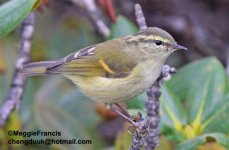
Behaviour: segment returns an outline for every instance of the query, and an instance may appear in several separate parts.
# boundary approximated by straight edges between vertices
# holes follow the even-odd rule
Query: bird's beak
[[[174,50],[187,50],[187,48],[178,44],[173,44],[172,47]]]

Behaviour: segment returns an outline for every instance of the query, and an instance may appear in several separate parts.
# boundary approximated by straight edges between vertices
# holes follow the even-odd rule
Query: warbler
[[[177,44],[173,37],[166,31],[156,27],[149,27],[133,35],[126,36],[111,40],[82,49],[71,54],[57,61],[46,61],[29,63],[24,65],[24,68],[21,73],[27,76],[32,76],[54,74],[60,74],[69,79],[78,87],[78,89],[95,101],[111,104],[128,100],[146,91],[156,80],[159,76],[163,65],[170,54],[179,49],[187,50],[187,48]]]

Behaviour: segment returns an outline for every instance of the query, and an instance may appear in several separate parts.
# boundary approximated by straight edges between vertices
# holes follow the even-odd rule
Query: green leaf
[[[58,59],[76,51],[91,45],[93,45],[97,43],[101,43],[103,41],[99,37],[92,33],[88,28],[90,28],[90,24],[84,19],[82,17],[78,17],[70,15],[59,21],[63,23],[50,30],[43,29],[41,30],[43,31],[39,32],[40,36],[43,36],[43,34],[47,34],[47,36],[41,38],[46,42],[47,42],[48,47],[48,51],[46,50],[49,56],[49,59]],[[48,28],[53,28],[53,24],[48,23],[44,25]],[[48,18],[45,19],[47,20],[43,20],[43,24],[42,25],[50,19]],[[38,46],[37,51],[40,51],[40,48]],[[37,44],[38,45],[40,45],[39,40]],[[46,18],[41,18],[44,19]]]
[[[85,96],[81,93],[75,89],[73,89],[68,92],[60,99],[57,101],[59,101],[58,104],[60,105],[61,109],[66,111],[68,113],[73,115],[79,121],[84,125],[84,127],[88,129],[96,126],[100,120],[98,116],[95,112],[95,104],[92,100]],[[77,106],[77,110],[76,108]]]
[[[102,143],[96,134],[95,136],[93,131],[94,131],[99,121],[99,117],[95,112],[94,106],[94,102],[86,97],[79,93],[75,87],[74,88],[69,84],[63,80],[59,78],[54,78],[50,79],[42,85],[36,96],[35,106],[34,115],[35,113],[36,122],[42,130],[56,130],[62,132],[62,138],[67,139],[75,138],[76,139],[91,140],[94,142],[90,145],[58,145],[58,148],[65,149],[90,149],[93,147],[98,147],[100,149]]]
[[[172,90],[165,86],[162,86],[161,91],[162,91],[161,104],[162,116],[162,123],[166,124],[167,126],[174,127],[176,130],[181,131],[183,125],[187,123],[187,114],[178,98],[175,94],[171,92]]]
[[[127,100],[127,105],[128,109],[139,109],[144,110],[144,108],[145,104],[148,99],[147,95],[145,94],[147,93],[144,93],[140,95],[128,101]]]
[[[2,37],[6,35],[20,24],[23,20],[29,13],[32,9],[34,5],[36,2],[36,0],[11,0],[5,3],[0,6],[0,37]]]
[[[174,94],[178,96],[178,98],[184,102],[184,106],[188,112],[188,117],[189,121],[192,125],[196,127],[206,121],[206,119],[212,115],[216,109],[220,109],[220,107],[215,108],[221,102],[225,92],[225,88],[227,84],[226,74],[224,69],[221,63],[217,59],[213,57],[209,57],[195,62],[187,65],[182,68],[173,76],[172,80],[168,81],[165,86],[170,88]]]
[[[227,149],[229,149],[229,138],[223,134],[219,133],[208,133],[210,134],[205,134],[197,137],[193,139],[188,140],[176,146],[175,150],[193,150],[197,148],[198,146],[207,142],[210,142],[215,141],[219,144]]]
[[[54,103],[48,102],[44,103],[37,103],[36,110],[36,119],[40,129],[44,131],[57,131],[61,132],[61,136],[53,137],[51,138],[58,139],[65,139],[69,140],[75,138],[79,140],[90,140],[89,136],[84,127],[83,124],[70,114],[69,114],[62,110],[59,106]],[[58,145],[59,148],[64,149],[91,149],[92,147],[91,146],[93,145]]]
[[[228,120],[229,114],[229,94],[226,94],[228,95],[224,97],[222,101],[219,105],[219,106],[217,107],[221,109],[216,109],[215,113],[206,121],[206,126],[204,130],[204,132],[208,133],[211,132],[218,132],[226,134],[229,134],[229,118]]]
[[[117,19],[116,23],[112,25],[111,29],[111,33],[109,37],[107,38],[110,39],[111,39],[126,35],[131,35],[137,32],[138,30],[138,29],[133,23],[123,16],[118,16]]]

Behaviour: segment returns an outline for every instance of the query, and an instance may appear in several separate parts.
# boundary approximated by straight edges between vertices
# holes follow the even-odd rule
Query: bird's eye
[[[158,40],[155,40],[155,44],[158,46],[162,44],[162,41]]]

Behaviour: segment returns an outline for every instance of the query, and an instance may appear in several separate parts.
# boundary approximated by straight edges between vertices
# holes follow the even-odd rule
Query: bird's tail
[[[22,70],[21,73],[22,75],[27,76],[37,76],[44,75],[48,74],[47,69],[49,66],[57,62],[53,61],[42,61],[40,62],[35,62],[29,63],[24,65]]]

